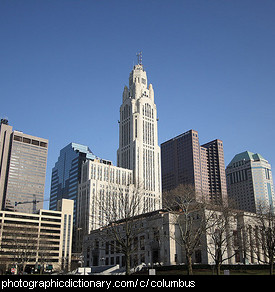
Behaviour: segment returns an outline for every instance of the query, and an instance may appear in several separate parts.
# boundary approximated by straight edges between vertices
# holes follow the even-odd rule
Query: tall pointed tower
[[[119,167],[127,168],[133,170],[134,183],[144,191],[144,212],[160,209],[162,205],[161,186],[161,167],[160,148],[158,144],[157,115],[156,105],[154,102],[154,91],[151,83],[147,88],[147,76],[142,64],[141,53],[138,53],[138,64],[135,65],[129,77],[129,87],[125,86],[123,93],[123,101],[120,110],[119,137],[119,148],[117,152],[117,161]]]

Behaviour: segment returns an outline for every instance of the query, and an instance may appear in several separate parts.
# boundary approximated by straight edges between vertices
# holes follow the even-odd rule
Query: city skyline
[[[154,87],[159,119],[159,145],[164,142],[190,129],[200,132],[200,145],[217,138],[223,141],[226,167],[236,154],[245,151],[260,153],[269,161],[272,167],[275,163],[273,148],[275,138],[272,126],[274,122],[274,100],[271,94],[275,91],[274,78],[275,58],[274,25],[275,2],[269,1],[232,1],[228,2],[208,1],[174,1],[169,5],[164,1],[119,1],[120,5],[110,2],[55,1],[39,2],[1,1],[0,35],[4,42],[0,49],[1,63],[0,75],[1,83],[1,118],[7,118],[15,130],[19,130],[35,136],[44,137],[49,140],[45,198],[49,198],[51,171],[61,149],[71,142],[88,145],[95,155],[110,160],[116,165],[116,151],[118,147],[119,119],[119,107],[128,75],[136,61],[136,53],[142,50],[144,67]]]

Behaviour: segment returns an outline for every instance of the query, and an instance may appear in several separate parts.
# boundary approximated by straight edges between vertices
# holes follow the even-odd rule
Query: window
[[[23,137],[23,142],[26,143],[30,144],[31,142],[32,141],[28,138]]]
[[[137,117],[135,120],[135,136],[137,139]]]
[[[267,181],[268,180],[270,180],[270,170],[266,168],[265,169],[265,173]]]
[[[106,242],[105,245],[105,253],[106,255],[109,254],[109,242]]]
[[[43,142],[40,142],[40,146],[43,147],[47,148],[47,143]]]
[[[201,263],[202,261],[201,250],[196,250],[195,253],[195,262],[197,263]]]
[[[140,250],[145,250],[145,236],[141,236],[140,239]]]
[[[14,139],[15,141],[19,141],[22,142],[22,137],[14,135]]]

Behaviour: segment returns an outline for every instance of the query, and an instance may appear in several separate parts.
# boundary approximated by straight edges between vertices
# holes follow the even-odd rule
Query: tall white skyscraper
[[[141,54],[138,54],[138,64],[135,65],[129,77],[129,87],[125,86],[123,93],[123,102],[120,108],[119,139],[119,148],[117,152],[117,158],[118,166],[133,170],[133,177],[135,185],[144,191],[144,201],[143,203],[145,212],[160,209],[162,205],[161,186],[161,173],[160,148],[158,144],[157,115],[156,105],[154,102],[154,92],[152,84],[147,85],[147,76],[141,61]]]

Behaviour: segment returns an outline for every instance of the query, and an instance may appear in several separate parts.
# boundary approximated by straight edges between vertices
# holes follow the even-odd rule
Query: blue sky
[[[116,162],[116,151],[118,147],[118,119],[124,85],[128,84],[129,73],[136,62],[136,53],[142,49],[144,67],[147,72],[148,80],[154,87],[159,120],[159,144],[190,129],[198,130],[201,145],[217,138],[224,141],[225,165],[237,154],[247,150],[260,153],[274,166],[275,82],[275,1],[271,0],[136,0],[96,0],[0,0],[0,95],[1,99],[0,116],[8,118],[10,123],[16,130],[49,139],[49,147],[45,197],[49,197],[51,170],[58,157],[60,149],[72,141],[89,146],[95,155]]]

